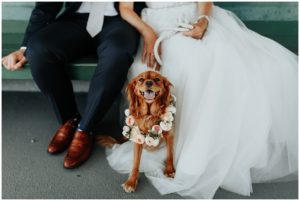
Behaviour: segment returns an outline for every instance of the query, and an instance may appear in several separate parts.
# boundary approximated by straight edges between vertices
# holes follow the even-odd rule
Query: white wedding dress
[[[297,96],[298,63],[296,55],[277,43],[246,28],[243,23],[232,13],[214,5],[207,32],[202,40],[197,40],[178,34],[162,42],[162,59],[164,63],[161,73],[169,79],[174,85],[173,91],[177,98],[177,110],[175,124],[175,137],[174,148],[176,175],[174,179],[166,178],[163,174],[166,151],[165,146],[154,152],[143,151],[140,171],[144,173],[161,194],[177,193],[184,197],[197,198],[212,198],[219,187],[243,195],[249,195],[252,191],[252,183],[274,181],[297,178],[298,165]],[[160,33],[166,28],[176,27],[180,21],[194,22],[197,18],[197,3],[153,3],[147,2],[148,7],[142,11],[142,19]],[[133,157],[133,142],[127,142],[121,145],[114,146],[112,150],[107,150],[107,158],[111,167],[121,173],[130,173]],[[141,62],[141,46],[138,55],[129,73],[129,79],[148,69]]]

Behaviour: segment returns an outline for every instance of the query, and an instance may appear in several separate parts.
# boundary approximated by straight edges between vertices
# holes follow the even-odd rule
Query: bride
[[[139,53],[141,57],[137,56],[129,74],[129,79],[155,65],[155,60],[153,56],[153,47],[158,36],[170,27],[177,27],[180,22],[193,24],[193,29],[182,33],[178,33],[162,42],[161,53],[163,64],[160,72],[174,84],[174,93],[177,98],[177,110],[175,124],[175,140],[174,145],[176,174],[174,179],[166,178],[163,174],[165,155],[165,147],[155,152],[143,152],[140,170],[145,173],[148,178],[160,193],[164,194],[176,192],[182,196],[196,198],[212,198],[219,187],[243,195],[249,195],[252,191],[252,183],[282,180],[289,177],[296,178],[298,168],[297,143],[297,91],[298,57],[281,45],[248,29],[233,13],[208,3],[190,3],[186,2],[168,3],[147,2],[147,8],[142,11],[142,20],[133,10],[133,3],[121,2],[120,7],[121,16],[141,33],[144,43],[140,48]],[[111,149],[107,157],[110,164],[114,169],[122,173],[129,173],[132,162],[132,143],[128,142]]]

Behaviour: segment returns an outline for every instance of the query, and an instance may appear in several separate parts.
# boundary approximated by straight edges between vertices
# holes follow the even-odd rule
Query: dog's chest
[[[159,122],[159,118],[157,117],[155,117],[151,115],[146,115],[139,118],[136,118],[136,123],[140,130],[144,132],[144,133],[148,133],[150,129],[151,129],[153,125],[157,124]]]

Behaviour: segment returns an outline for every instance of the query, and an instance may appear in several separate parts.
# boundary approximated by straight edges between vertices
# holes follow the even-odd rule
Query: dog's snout
[[[148,80],[148,81],[145,82],[145,84],[147,87],[151,87],[153,85],[153,81]]]

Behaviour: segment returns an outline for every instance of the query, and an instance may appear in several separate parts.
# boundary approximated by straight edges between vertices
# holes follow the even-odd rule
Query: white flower
[[[144,135],[141,134],[139,128],[136,126],[134,126],[131,130],[130,140],[134,142],[139,144],[143,144],[145,140],[145,139]]]
[[[140,134],[139,136],[138,134],[135,142],[139,144],[143,144],[145,140],[145,137],[144,136]]]
[[[131,130],[131,136],[135,137],[136,135],[140,135],[140,131],[138,127],[136,126],[134,126]]]
[[[145,143],[149,146],[151,146],[156,147],[159,143],[160,139],[159,141],[159,138],[153,139],[155,138],[153,138],[148,135],[145,139]]]
[[[170,122],[174,120],[174,118],[171,112],[166,112],[164,115],[163,113],[162,120]]]
[[[145,142],[148,146],[152,146],[153,144],[154,139],[152,137],[148,136],[145,138]]]
[[[160,126],[158,125],[153,125],[152,129],[150,130],[154,133],[157,134],[161,134],[162,132],[162,130]]]
[[[125,131],[122,132],[123,136],[124,136],[128,138],[129,137],[129,133]]]
[[[167,111],[172,113],[175,114],[176,112],[176,107],[172,106],[174,105],[169,105],[166,109]]]
[[[162,130],[166,131],[170,131],[172,127],[172,122],[168,122],[162,121],[160,123],[160,128],[161,126]]]
[[[130,116],[127,117],[125,121],[128,126],[133,126],[135,122],[134,117],[130,115]]]
[[[173,102],[176,103],[176,97],[173,95],[171,95],[173,99]]]
[[[156,147],[159,143],[160,142],[159,138],[155,139],[154,140],[152,143],[152,146]]]
[[[130,114],[130,113],[129,109],[126,109],[124,113],[125,113],[126,116],[129,116]]]
[[[123,129],[123,131],[128,132],[130,131],[130,127],[128,126],[124,126]]]

